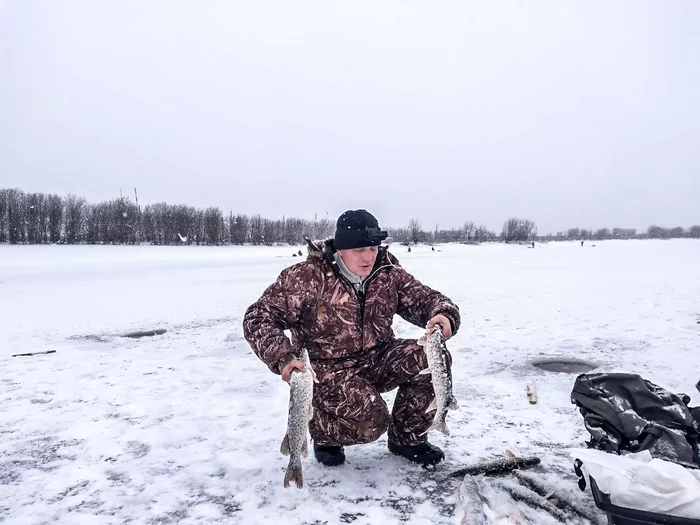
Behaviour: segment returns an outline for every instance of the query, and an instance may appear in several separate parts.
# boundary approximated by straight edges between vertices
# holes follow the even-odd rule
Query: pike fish
[[[482,498],[479,492],[477,482],[473,476],[466,474],[459,488],[459,500],[461,504],[463,512],[463,516],[459,525],[487,525],[489,521],[484,512]]]
[[[280,448],[282,454],[290,456],[288,467],[284,479],[284,487],[288,488],[293,480],[298,488],[303,488],[302,457],[308,458],[308,424],[313,415],[312,399],[313,395],[313,382],[317,381],[309,360],[308,351],[304,348],[300,360],[304,365],[306,371],[293,370],[289,381],[290,393],[289,409],[287,431]]]
[[[462,468],[452,473],[451,476],[456,477],[461,477],[467,475],[477,476],[481,474],[488,475],[496,475],[506,473],[517,469],[521,469],[539,465],[542,461],[537,457],[508,457],[480,463],[475,463]]]
[[[452,379],[451,372],[447,365],[447,349],[440,325],[436,325],[428,330],[427,334],[418,341],[419,345],[423,346],[429,366],[418,374],[431,374],[433,387],[435,392],[435,398],[426,412],[437,411],[432,424],[428,431],[437,430],[449,436],[450,434],[445,421],[448,410],[454,410],[458,408],[458,403],[452,392]]]

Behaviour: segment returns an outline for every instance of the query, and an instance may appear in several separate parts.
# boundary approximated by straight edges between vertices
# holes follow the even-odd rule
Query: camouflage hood
[[[458,307],[444,295],[424,285],[403,269],[385,245],[381,246],[373,270],[365,282],[364,300],[358,295],[350,282],[342,276],[334,259],[335,250],[332,239],[320,242],[308,242],[308,256],[306,260],[284,269],[273,284],[266,289],[260,298],[247,309],[243,320],[244,336],[258,357],[275,373],[301,352],[301,348],[307,348],[312,362],[318,362],[326,370],[351,366],[369,350],[395,338],[391,325],[395,314],[420,327],[425,327],[429,319],[438,314],[443,314],[450,320],[454,333],[459,329],[460,319]],[[291,342],[285,334],[284,330],[290,330]]]

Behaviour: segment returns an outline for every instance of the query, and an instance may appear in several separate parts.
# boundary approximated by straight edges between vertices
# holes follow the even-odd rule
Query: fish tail
[[[434,421],[429,430],[434,430],[439,431],[448,436],[450,435],[449,429],[447,427],[446,422],[444,418],[438,418],[436,417]]]
[[[302,470],[301,466],[295,467],[289,466],[286,472],[284,480],[284,487],[287,488],[289,487],[291,482],[294,481],[296,485],[299,489],[303,488],[303,477]]]

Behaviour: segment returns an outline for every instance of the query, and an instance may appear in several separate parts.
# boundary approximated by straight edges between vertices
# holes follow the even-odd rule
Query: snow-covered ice
[[[452,436],[431,435],[431,440],[446,450],[447,460],[434,471],[426,471],[388,453],[385,436],[373,444],[347,448],[347,463],[339,468],[323,468],[310,458],[303,463],[307,486],[302,490],[281,487],[287,460],[278,450],[286,425],[288,387],[253,355],[242,337],[241,319],[245,309],[284,267],[300,260],[291,256],[300,247],[220,247],[0,246],[0,522],[14,525],[63,524],[355,523],[458,524],[457,492],[445,474],[467,463],[503,455],[505,451],[542,457],[542,478],[591,507],[590,494],[579,492],[566,449],[583,446],[588,436],[570,395],[575,375],[547,373],[530,366],[530,360],[562,355],[594,361],[605,371],[635,372],[670,390],[692,394],[700,372],[700,241],[680,240],[579,243],[552,243],[530,248],[504,245],[415,247],[410,254],[397,244],[391,248],[406,268],[424,282],[450,295],[462,309],[463,329],[448,344],[454,356],[454,390],[461,408],[447,415]],[[166,328],[164,335],[133,340],[119,336],[131,330]],[[422,330],[397,319],[396,332],[399,337],[419,337]],[[538,404],[529,405],[525,387],[537,384]],[[56,349],[55,354],[11,358],[12,354]],[[553,521],[542,513],[543,525]]]

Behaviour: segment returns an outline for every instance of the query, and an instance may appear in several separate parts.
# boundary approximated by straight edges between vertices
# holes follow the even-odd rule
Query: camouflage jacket
[[[340,366],[352,366],[353,361],[361,359],[364,352],[394,338],[392,323],[395,313],[414,325],[425,327],[429,319],[438,314],[446,316],[451,321],[453,333],[458,330],[460,322],[459,309],[450,299],[420,282],[401,267],[396,259],[384,246],[380,248],[373,271],[365,282],[365,293],[363,302],[349,281],[342,276],[333,256],[334,250],[332,238],[318,245],[309,241],[309,254],[306,260],[283,270],[275,282],[267,288],[259,299],[247,309],[243,322],[244,336],[256,354],[273,372],[277,373],[306,347],[312,362],[324,361],[325,369],[332,369],[334,361]],[[291,332],[291,342],[285,334],[285,329]]]

